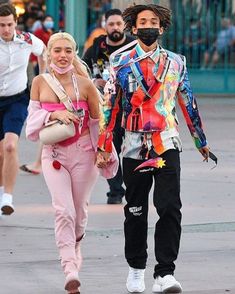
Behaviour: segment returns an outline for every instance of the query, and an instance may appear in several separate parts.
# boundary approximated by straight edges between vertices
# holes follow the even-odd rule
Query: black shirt
[[[106,35],[102,35],[95,39],[93,45],[87,49],[82,59],[86,62],[92,73],[93,73],[93,64],[97,64],[98,67],[101,74],[104,68],[105,62],[109,62],[109,57],[113,52],[135,40],[135,38],[131,36],[126,36],[125,40],[121,45],[113,46],[106,43],[106,40],[107,36]]]

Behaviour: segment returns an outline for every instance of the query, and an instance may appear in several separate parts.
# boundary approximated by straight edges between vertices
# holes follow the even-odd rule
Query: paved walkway
[[[212,150],[219,158],[219,163],[216,169],[211,170],[212,163],[203,163],[199,153],[195,150],[187,129],[180,115],[181,127],[181,137],[183,141],[184,149],[182,156],[182,175],[183,231],[179,257],[177,262],[176,277],[182,284],[185,294],[210,294],[235,293],[235,199],[234,195],[235,187],[235,138],[234,134],[235,124],[235,99],[200,99],[199,103],[208,139]],[[15,201],[16,211],[11,217],[0,217],[0,294],[27,294],[31,293],[40,294],[62,294],[64,279],[58,258],[58,253],[55,246],[53,226],[53,213],[50,203],[50,197],[42,176],[27,175],[22,173],[18,177],[15,192]],[[100,178],[93,192],[89,213],[89,221],[86,238],[83,243],[84,264],[80,275],[82,283],[82,294],[127,294],[125,287],[125,282],[128,269],[123,254],[123,205],[106,205],[106,197],[107,185],[105,180]],[[146,273],[146,294],[150,294],[153,281],[152,274],[154,265],[153,246],[153,230],[156,217],[155,211],[150,197],[149,230],[149,258]],[[28,162],[33,159],[36,153],[37,145],[26,141],[23,134],[20,146],[20,157],[21,163]]]

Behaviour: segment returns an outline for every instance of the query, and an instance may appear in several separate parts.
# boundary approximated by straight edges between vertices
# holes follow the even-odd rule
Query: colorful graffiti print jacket
[[[176,99],[178,101],[193,139],[197,148],[203,147],[207,145],[206,137],[203,131],[196,100],[191,89],[187,71],[185,57],[166,50],[160,47],[148,53],[144,52],[138,43],[132,50],[111,56],[110,78],[105,87],[105,94],[101,112],[102,118],[100,122],[100,133],[98,145],[99,149],[103,151],[111,152],[112,133],[115,123],[115,119],[119,109],[118,102],[121,98],[123,107],[122,122],[122,126],[125,130],[125,138],[123,152],[123,156],[139,159],[149,158],[149,151],[152,150],[156,155],[160,155],[164,152],[170,149],[176,149],[180,150],[182,148],[178,130],[178,121],[176,113]]]

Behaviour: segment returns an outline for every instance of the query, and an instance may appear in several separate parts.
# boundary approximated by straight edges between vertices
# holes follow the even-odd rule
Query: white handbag
[[[43,129],[39,132],[39,137],[42,143],[46,145],[50,145],[58,143],[67,139],[74,136],[76,133],[76,131],[74,123],[72,122],[69,124],[65,124],[58,120],[57,120],[49,122],[45,125]],[[69,99],[67,95],[60,89],[50,74],[44,74],[42,75],[48,84],[56,94],[60,100],[65,106],[69,111],[73,111],[73,110],[69,103]]]
[[[58,143],[63,141],[69,138],[74,136],[76,132],[74,123],[72,121],[71,123],[67,125],[63,123],[60,121],[54,121],[45,125],[45,126],[39,133],[39,137],[42,143],[46,145],[50,145]]]

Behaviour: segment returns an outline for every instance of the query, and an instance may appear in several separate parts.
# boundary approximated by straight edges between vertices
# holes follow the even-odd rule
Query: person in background
[[[47,44],[51,35],[53,34],[54,30],[54,22],[53,17],[49,15],[45,15],[42,20],[42,27],[34,31],[34,35],[43,41],[43,42],[47,47]],[[37,60],[33,54],[32,61],[34,63],[35,71],[35,75],[38,75],[39,71],[38,70],[38,65]]]
[[[51,15],[45,15],[42,20],[42,27],[38,29],[34,32],[34,35],[43,41],[43,42],[47,47],[47,44],[51,35],[53,34],[54,30],[54,21]],[[42,146],[43,145],[39,144],[38,151],[36,156],[36,160],[33,162],[28,164],[24,164],[20,166],[20,170],[35,175],[40,174],[41,170],[41,156]],[[32,54],[30,57],[30,60],[33,64],[34,70],[34,74],[37,75],[39,74],[39,70],[36,56]]]
[[[26,14],[23,19],[24,19],[24,27],[23,31],[29,32],[31,33],[35,32],[33,30],[33,26],[37,19],[37,15],[34,13],[29,13],[31,14]]]
[[[12,195],[18,171],[18,143],[20,134],[25,120],[27,116],[27,110],[29,99],[27,87],[27,67],[30,54],[33,53],[38,56],[40,72],[44,72],[46,68],[46,64],[43,57],[45,46],[42,41],[30,33],[16,30],[17,20],[16,10],[14,6],[10,4],[2,4],[0,7],[0,207],[2,214],[9,215],[14,212],[13,199]]]
[[[224,62],[229,62],[229,61],[233,46],[235,42],[235,35],[231,24],[231,20],[227,18],[223,18],[221,22],[221,29],[218,33],[216,40],[213,45],[209,48],[209,50],[205,52],[204,57],[204,65],[201,69],[210,68],[214,68],[218,63],[220,59]]]
[[[99,19],[98,22],[97,27],[93,30],[92,31],[89,35],[84,45],[83,55],[84,53],[85,55],[86,50],[93,45],[94,40],[100,36],[102,35],[106,35],[105,24],[105,16],[106,15],[102,14]]]
[[[125,255],[129,268],[126,286],[129,293],[142,293],[145,289],[144,275],[148,256],[147,251],[149,194],[153,184],[153,202],[156,209],[156,222],[154,238],[154,249],[157,262],[154,269],[154,283],[151,292],[158,293],[180,293],[182,289],[181,284],[174,278],[175,264],[179,250],[181,231],[180,167],[180,159],[179,154],[182,149],[178,128],[178,122],[176,114],[176,99],[178,100],[193,139],[198,150],[207,162],[209,155],[209,149],[200,118],[196,100],[192,93],[188,76],[185,57],[167,50],[159,46],[158,39],[171,24],[171,11],[163,6],[152,4],[146,5],[133,5],[123,11],[123,16],[127,29],[137,36],[138,42],[134,49],[123,53],[114,53],[110,61],[110,68],[111,76],[105,87],[103,114],[104,119],[100,123],[100,134],[98,148],[98,154],[101,159],[97,166],[103,166],[109,160],[109,155],[112,150],[112,132],[119,109],[119,99],[122,100],[123,110],[122,126],[125,130],[125,136],[123,144],[123,176],[126,187],[125,199],[127,203],[124,208],[125,218],[124,224],[125,242]]]
[[[122,12],[118,9],[110,9],[105,14],[105,28],[107,35],[103,35],[95,39],[93,44],[85,53],[82,59],[86,62],[90,69],[94,78],[93,81],[95,85],[98,89],[102,91],[107,81],[108,77],[103,74],[109,73],[109,58],[112,53],[126,45],[130,44],[135,38],[131,36],[127,36],[124,32],[124,22],[122,16]],[[109,204],[118,204],[122,203],[122,197],[124,196],[125,190],[122,186],[123,182],[121,164],[119,167],[117,174],[114,178],[108,180],[109,188],[110,190],[107,194],[108,197],[107,202]],[[121,126],[121,112],[118,116],[114,130],[114,143],[117,153],[120,154],[121,150],[122,140],[124,132]]]
[[[197,19],[192,17],[190,20],[190,24],[187,32],[184,44],[184,50],[188,64],[190,64],[191,67],[196,68],[200,67],[202,51],[203,47],[205,43],[205,39],[202,36],[202,29],[201,25],[200,20]]]
[[[43,41],[43,42],[47,47],[47,44],[51,35],[53,34],[54,30],[54,22],[53,17],[49,15],[45,15],[42,20],[42,27],[34,31],[34,35]],[[38,75],[39,71],[38,70],[38,65],[37,60],[34,55],[31,61],[34,63],[35,71],[35,75]]]
[[[55,82],[70,99],[70,104],[74,110],[72,111],[67,110],[65,106],[59,99],[46,81],[48,78],[41,75],[36,76],[33,81],[31,91],[31,98],[29,106],[29,113],[26,126],[26,137],[34,141],[39,139],[39,132],[44,127],[47,122],[58,120],[65,124],[74,123],[76,130],[76,134],[70,138],[52,145],[43,145],[42,156],[42,169],[44,177],[52,198],[52,202],[55,212],[55,232],[56,242],[61,259],[61,263],[65,276],[65,289],[69,293],[79,293],[80,281],[78,276],[81,266],[82,261],[81,250],[81,241],[84,237],[88,214],[88,207],[91,191],[98,177],[99,173],[98,169],[95,164],[96,156],[96,148],[97,140],[94,140],[94,133],[93,129],[96,124],[98,131],[99,113],[99,98],[97,90],[90,79],[85,67],[80,59],[76,56],[76,44],[73,38],[70,34],[61,32],[52,35],[49,40],[48,45],[48,69],[49,73]]]

